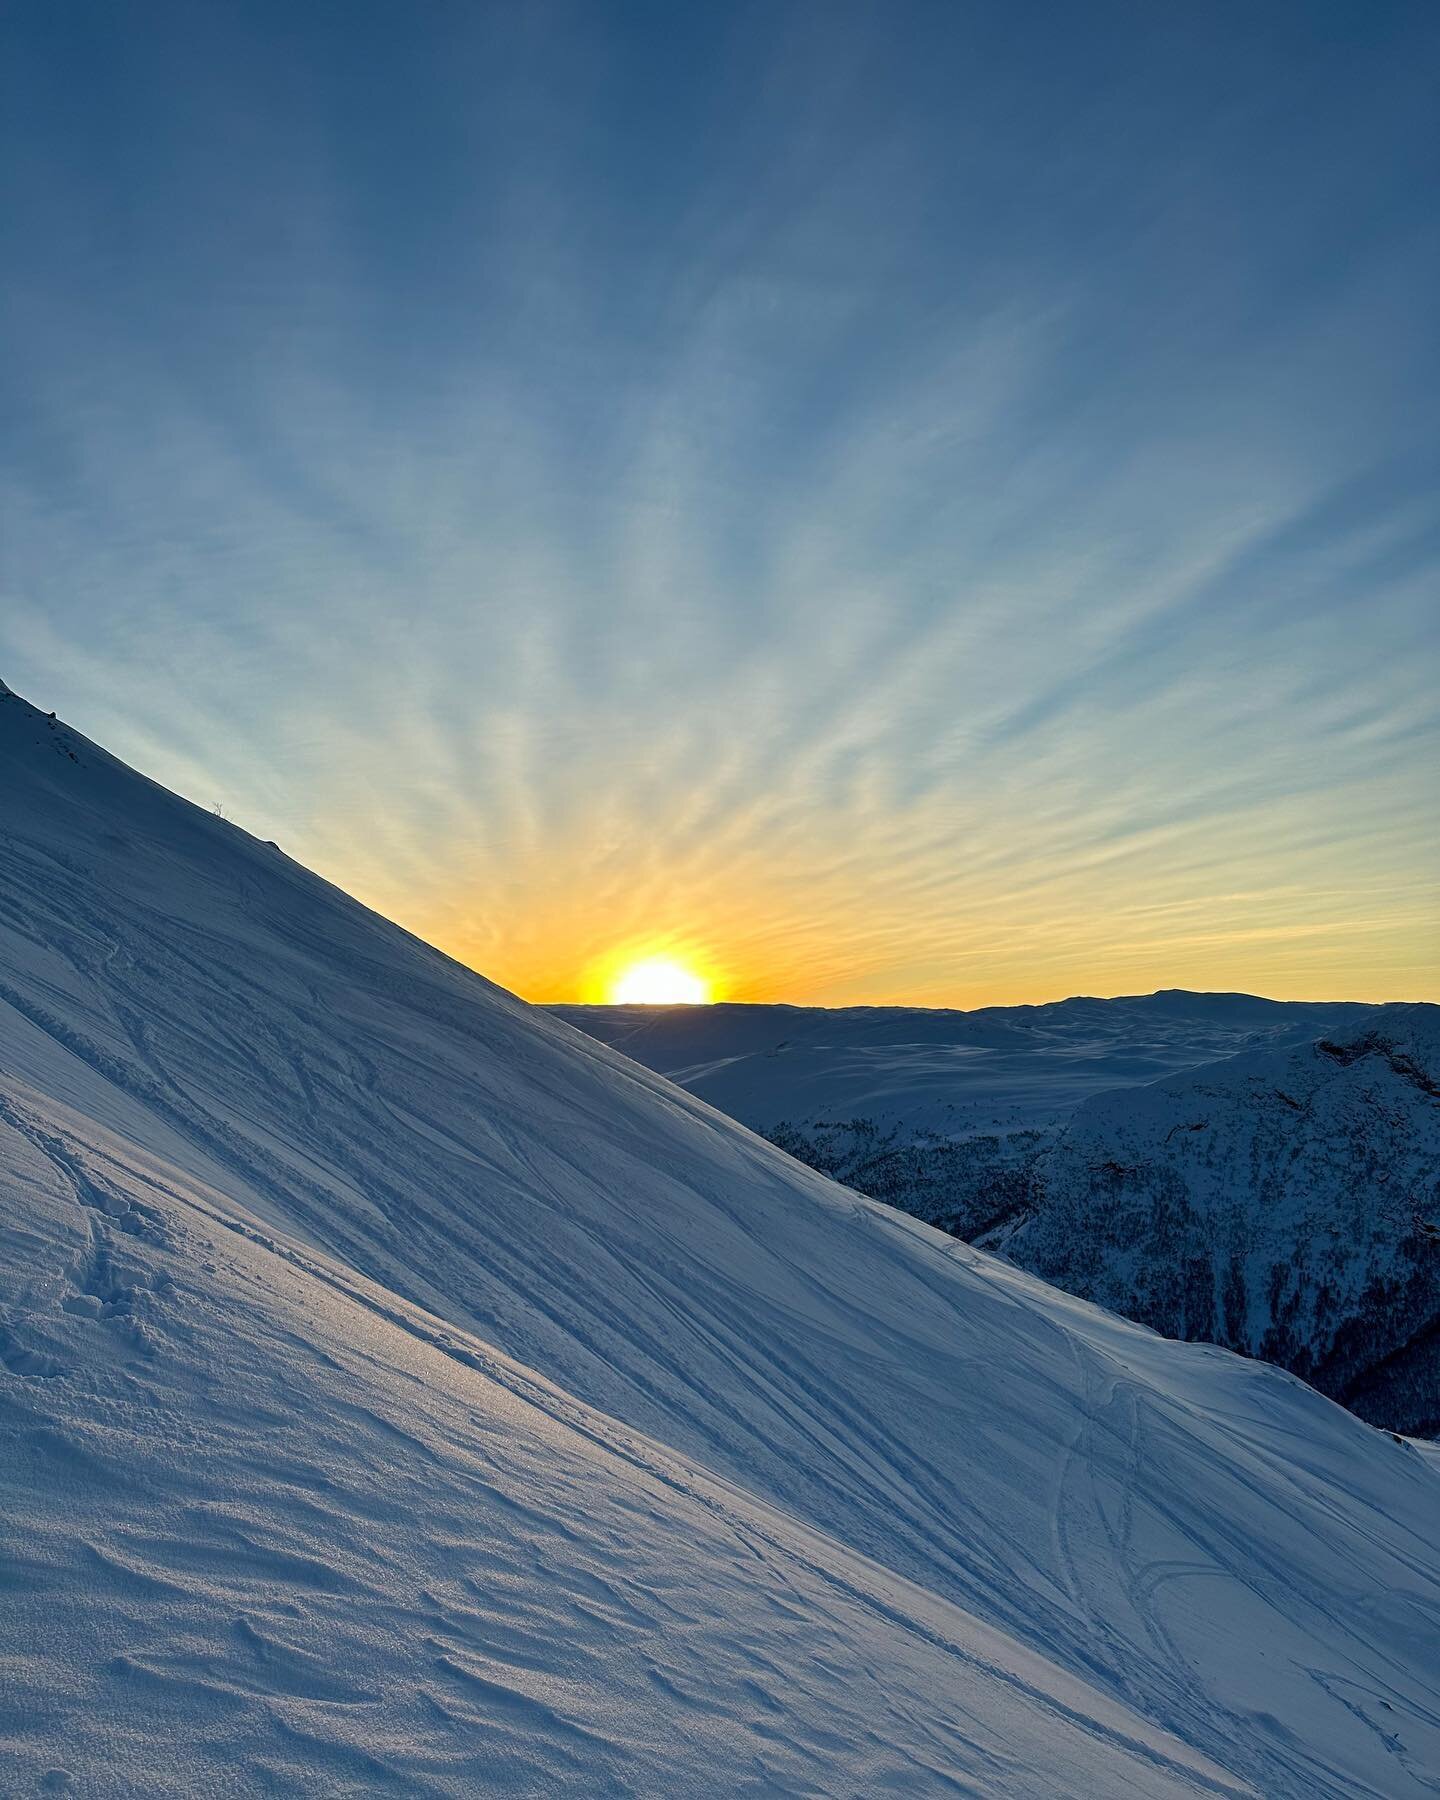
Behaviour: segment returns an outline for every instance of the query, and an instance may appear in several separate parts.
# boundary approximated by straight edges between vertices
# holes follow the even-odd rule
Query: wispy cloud
[[[930,9],[791,8],[661,24],[574,8],[362,18],[352,38],[250,9],[96,47],[37,21],[18,58],[26,100],[10,111],[12,316],[0,646],[6,678],[202,802],[210,802],[523,993],[564,996],[618,943],[684,946],[741,996],[968,1001],[1176,983],[1377,996],[1438,991],[1435,779],[1440,439],[1415,397],[1440,371],[1431,333],[1439,271],[1423,68],[1440,41],[1424,9],[1390,11],[1359,44],[1312,20],[1284,46],[1243,20],[1114,26],[1037,48],[992,16],[982,29]]]

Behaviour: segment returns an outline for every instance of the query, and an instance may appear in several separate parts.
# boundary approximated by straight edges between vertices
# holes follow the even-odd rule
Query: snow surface
[[[1048,1126],[1096,1093],[1147,1082],[1251,1048],[1304,1043],[1365,1017],[1370,1008],[1350,1003],[1279,1002],[1249,995],[1172,991],[1106,1000],[1080,997],[1042,1006],[991,1007],[972,1011],[899,1007],[830,1008],[740,1004],[704,1006],[553,1006],[549,1011],[685,1087],[753,1129],[767,1133],[781,1122],[803,1127],[860,1119],[904,1137],[933,1132],[956,1136]]]
[[[808,1172],[685,1092],[466,972],[238,830],[178,801],[14,697],[0,698],[0,1418],[9,1452],[1,1465],[0,1791],[97,1794],[424,1793],[1410,1796],[1433,1792],[1440,1755],[1440,1465],[1271,1368],[1158,1338]]]

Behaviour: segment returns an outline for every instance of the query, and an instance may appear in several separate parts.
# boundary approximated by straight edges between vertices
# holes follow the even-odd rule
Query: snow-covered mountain
[[[1301,1374],[1375,1424],[1429,1436],[1440,1426],[1440,1008],[1274,1002],[1247,995],[1171,993],[971,1012],[767,1007],[554,1009],[724,1108],[821,1172],[1012,1260],[1069,1290],[1174,1335],[1259,1355]]]
[[[231,826],[176,800],[13,696],[0,697],[0,1533],[0,1786],[6,1793],[845,1794],[1405,1796],[1429,1792],[1440,1755],[1440,1473],[1427,1449],[1375,1432],[1287,1374],[1215,1350],[1170,1343],[815,1175],[686,1093],[484,982]]]
[[[1383,1007],[1348,1029],[1299,1048],[1247,1053],[1174,1079],[1090,1099],[1037,1162],[1035,1180],[1015,1216],[990,1234],[1023,1266],[1171,1335],[1218,1342],[1291,1368],[1375,1423],[1424,1435],[1440,1434],[1440,1007]]]

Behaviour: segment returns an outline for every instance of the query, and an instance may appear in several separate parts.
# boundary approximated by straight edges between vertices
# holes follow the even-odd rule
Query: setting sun
[[[707,1004],[710,998],[709,982],[681,964],[668,958],[656,957],[632,963],[620,971],[611,984],[609,998],[612,1004]]]

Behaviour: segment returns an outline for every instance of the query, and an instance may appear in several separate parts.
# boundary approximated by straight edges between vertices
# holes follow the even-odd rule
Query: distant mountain
[[[1371,1008],[1347,1003],[1279,1002],[1242,994],[1203,994],[1173,990],[1119,999],[1074,998],[1042,1006],[993,1007],[971,1011],[893,1007],[820,1008],[767,1005],[552,1007],[548,1010],[758,1130],[768,1132],[782,1121],[803,1130],[862,1118],[883,1134],[897,1128],[906,1140],[931,1131],[951,1136],[1045,1126],[1065,1117],[1081,1100],[1106,1089],[1146,1082],[1247,1049],[1304,1043],[1362,1018]]]
[[[1433,1008],[1275,1002],[1250,995],[1167,993],[978,1011],[759,1007],[556,1009],[681,1082],[820,1171],[1170,1335],[1218,1343],[1293,1369],[1376,1424],[1414,1433],[1440,1433],[1440,1061]]]

